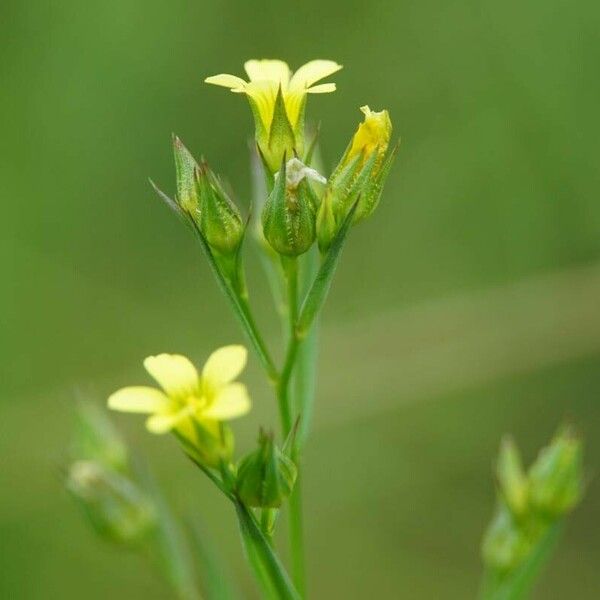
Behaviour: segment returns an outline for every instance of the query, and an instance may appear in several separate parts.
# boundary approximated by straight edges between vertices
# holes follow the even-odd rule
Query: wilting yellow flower
[[[387,110],[378,111],[371,111],[370,107],[366,105],[359,108],[365,115],[363,122],[359,124],[358,128],[352,140],[350,148],[346,157],[346,163],[350,162],[358,155],[362,155],[363,164],[371,155],[373,151],[377,150],[378,156],[376,163],[380,163],[386,153],[390,140],[392,128],[391,120]]]
[[[219,422],[245,415],[250,410],[250,402],[246,387],[242,384],[234,381],[244,368],[247,360],[247,351],[243,346],[232,345],[220,348],[210,355],[200,375],[192,363],[185,356],[166,354],[148,357],[144,361],[144,366],[148,372],[161,386],[162,390],[144,386],[127,387],[117,391],[108,398],[108,407],[117,411],[149,414],[146,424],[147,430],[160,435],[174,429],[191,441],[196,442],[197,424],[215,438],[219,437]]]
[[[304,110],[307,93],[327,93],[335,91],[336,87],[334,83],[314,84],[339,70],[343,67],[331,60],[312,60],[301,67],[293,74],[285,61],[265,59],[259,60],[248,60],[244,65],[249,81],[230,74],[220,74],[206,78],[204,82],[229,88],[233,92],[247,94],[255,120],[256,140],[263,155],[273,173],[279,169],[284,151],[290,158],[294,151],[302,157],[304,142]],[[281,95],[281,110],[276,106]]]

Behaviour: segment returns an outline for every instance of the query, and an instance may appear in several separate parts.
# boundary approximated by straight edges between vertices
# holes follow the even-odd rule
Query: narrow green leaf
[[[306,336],[315,318],[322,308],[327,297],[346,237],[352,223],[360,198],[358,198],[347,214],[326,255],[314,281],[303,303],[297,325],[297,334],[301,339]]]
[[[165,203],[186,225],[191,228],[193,227],[191,220],[187,214],[179,205],[176,201],[171,198],[165,193],[154,183],[152,179],[149,179],[149,182],[157,194]]]
[[[266,598],[274,600],[300,600],[300,596],[294,587],[285,569],[247,507],[237,500],[235,505],[241,533],[248,558],[254,569],[255,573],[261,584]]]

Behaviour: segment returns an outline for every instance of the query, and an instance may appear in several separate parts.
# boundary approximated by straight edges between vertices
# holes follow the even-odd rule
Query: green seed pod
[[[532,544],[524,533],[518,526],[512,515],[503,503],[499,508],[484,537],[482,548],[482,554],[485,564],[492,569],[502,574],[506,574],[519,567],[530,551]]]
[[[292,491],[297,475],[296,465],[275,445],[272,434],[267,434],[261,430],[259,437],[259,448],[244,459],[239,466],[236,483],[237,492],[241,500],[247,505],[252,507],[275,508],[280,507],[284,499],[289,496]]]
[[[198,223],[201,231],[211,248],[224,255],[229,255],[236,252],[244,234],[244,225],[239,210],[227,194],[218,178],[210,169],[206,163],[202,162],[195,172],[196,193],[200,203]]]
[[[569,429],[564,429],[556,435],[550,445],[543,449],[529,471],[529,478],[530,494],[532,506],[542,514],[551,517],[559,517],[573,508],[581,498],[583,491],[582,456],[582,443]]]
[[[310,179],[324,183],[325,179],[314,170],[306,166],[296,157],[287,162],[283,161],[281,169],[275,176],[275,184],[263,210],[262,216],[263,232],[266,239],[274,250],[281,255],[290,256],[297,256],[306,252],[312,245],[316,236],[316,219],[315,212],[317,199],[308,181]]]
[[[496,471],[501,493],[503,498],[514,517],[518,519],[524,516],[528,507],[528,484],[526,476],[524,472],[520,455],[518,449],[511,437],[505,437],[502,442]]]
[[[126,545],[134,545],[143,541],[156,525],[156,510],[150,499],[128,478],[93,461],[77,461],[70,466],[65,486],[81,506],[85,514],[97,533],[115,543]]]
[[[195,219],[197,216],[199,205],[198,197],[195,184],[195,171],[197,167],[197,162],[189,151],[178,137],[173,135],[173,144],[176,172],[177,201],[181,208]]]

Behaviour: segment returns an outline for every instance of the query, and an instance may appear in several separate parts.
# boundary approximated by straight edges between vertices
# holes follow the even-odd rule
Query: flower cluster
[[[519,452],[511,438],[506,438],[502,443],[497,468],[499,495],[497,511],[483,541],[483,559],[498,580],[511,578],[533,554],[536,548],[568,512],[572,510],[581,498],[583,492],[582,453],[581,442],[570,429],[562,429],[548,446],[544,448],[526,473],[523,467]]]
[[[247,414],[251,405],[248,389],[238,380],[247,362],[247,350],[241,345],[224,346],[211,354],[200,372],[185,355],[165,353],[147,357],[142,364],[159,387],[140,385],[121,388],[108,397],[108,407],[115,411],[146,414],[146,429],[155,434],[173,433],[187,455],[235,506],[247,553],[268,593],[284,598],[298,598],[303,594],[301,510],[300,499],[290,503],[290,547],[294,567],[293,584],[275,557],[271,539],[280,507],[287,498],[300,493],[297,487],[302,447],[308,434],[311,399],[308,392],[292,399],[291,383],[299,362],[315,359],[301,349],[308,336],[316,336],[315,324],[330,287],[340,253],[352,225],[369,217],[377,206],[396,151],[389,152],[392,125],[388,112],[361,107],[364,117],[329,177],[315,160],[318,134],[308,141],[306,133],[306,107],[308,95],[334,92],[336,84],[326,80],[343,68],[332,60],[312,60],[293,72],[284,61],[262,59],[245,62],[247,80],[226,73],[206,78],[206,82],[247,96],[254,120],[256,150],[254,158],[265,186],[255,189],[254,199],[259,212],[252,222],[259,232],[259,247],[280,314],[285,321],[285,354],[275,361],[254,319],[245,274],[243,245],[250,219],[244,219],[231,190],[203,157],[195,158],[178,136],[172,136],[177,190],[173,199],[154,186],[159,195],[193,232],[217,280],[276,393],[281,428],[279,445],[273,431],[261,428],[256,449],[237,461],[234,456],[234,436],[229,421]],[[70,469],[67,486],[85,507],[97,527],[120,541],[141,539],[151,530],[162,527],[155,503],[140,487],[127,466],[116,467],[80,456]],[[103,454],[119,458],[119,447],[108,447],[103,437]],[[302,373],[314,374],[314,365],[304,364]],[[308,379],[298,389],[311,390],[314,385]]]

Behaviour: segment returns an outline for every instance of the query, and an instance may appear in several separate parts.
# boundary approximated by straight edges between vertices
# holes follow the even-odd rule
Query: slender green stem
[[[297,467],[297,476],[293,491],[290,497],[289,512],[290,541],[291,549],[292,574],[295,586],[303,599],[306,595],[306,572],[304,548],[304,531],[302,497],[302,483],[301,466],[299,458],[295,451],[292,456]]]
[[[564,521],[560,520],[552,525],[537,543],[522,566],[505,579],[499,578],[489,571],[484,574],[484,581],[480,596],[482,600],[524,600],[529,597],[530,592],[542,570],[549,560],[564,529]]]
[[[290,384],[301,341],[297,334],[296,324],[298,317],[298,263],[296,258],[290,259],[286,258],[283,262],[287,285],[287,294],[289,325],[289,341],[284,364],[277,384],[277,393],[284,437],[288,435],[292,428],[295,415],[292,415],[292,410],[290,392]],[[298,476],[290,499],[289,522],[289,538],[293,581],[301,597],[305,597],[305,575],[303,523],[300,478],[300,466],[296,449],[292,449],[292,457],[298,469]]]
[[[298,312],[298,266],[296,258],[286,258],[282,259],[285,273],[287,288],[287,298],[289,325],[289,338],[285,361],[277,382],[277,393],[283,436],[285,437],[291,430],[293,423],[293,416],[291,411],[290,386],[290,382],[298,350],[299,340],[296,334],[296,323]]]
[[[234,501],[242,537],[248,558],[254,569],[256,575],[263,587],[265,597],[274,600],[300,600],[301,597],[297,591],[266,537],[261,530],[254,516],[246,506],[239,501]]]

